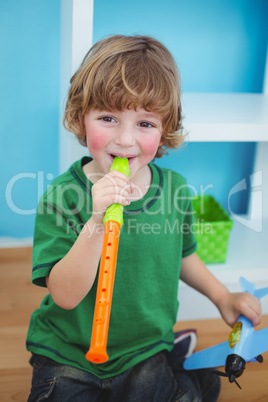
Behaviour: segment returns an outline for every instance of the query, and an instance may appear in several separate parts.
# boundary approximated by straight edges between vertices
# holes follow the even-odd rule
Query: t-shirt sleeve
[[[182,191],[183,195],[184,206],[183,211],[184,209],[184,218],[182,227],[183,235],[183,248],[182,257],[186,257],[190,255],[195,252],[197,248],[197,244],[196,239],[194,233],[194,212],[192,204],[192,198],[187,182],[183,187]]]
[[[74,220],[67,217],[63,208],[58,206],[53,202],[53,197],[50,197],[45,194],[40,200],[37,210],[35,225],[33,248],[33,258],[32,281],[35,285],[45,287],[46,283],[45,279],[49,274],[54,265],[66,255],[78,237],[78,234],[76,229],[77,225],[74,224]]]

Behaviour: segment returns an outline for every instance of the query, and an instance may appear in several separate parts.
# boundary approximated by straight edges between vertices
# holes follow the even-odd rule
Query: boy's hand
[[[93,208],[93,213],[92,215],[96,223],[103,223],[103,218],[107,208],[114,203],[118,203],[125,206],[130,204],[131,186],[130,180],[127,176],[120,172],[115,170],[110,172],[103,177],[94,184],[92,188]]]
[[[253,326],[260,324],[261,320],[261,305],[259,299],[249,293],[239,292],[241,293],[227,293],[218,301],[217,306],[222,316],[226,323],[232,327],[235,323],[240,315],[242,314],[252,322]]]

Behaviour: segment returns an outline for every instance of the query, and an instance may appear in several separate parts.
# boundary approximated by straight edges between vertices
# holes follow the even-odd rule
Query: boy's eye
[[[100,120],[107,122],[115,122],[114,118],[110,116],[103,116],[99,118],[101,119]]]
[[[151,123],[145,121],[138,124],[142,127],[148,128],[153,127],[155,126]]]

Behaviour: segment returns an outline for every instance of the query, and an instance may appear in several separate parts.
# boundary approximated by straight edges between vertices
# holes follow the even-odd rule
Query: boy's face
[[[139,107],[136,111],[134,109],[110,112],[93,109],[86,114],[84,119],[86,132],[87,145],[90,153],[94,161],[96,169],[100,173],[107,174],[109,171],[115,156],[124,157],[129,159],[130,175],[131,180],[135,180],[135,175],[141,171],[154,157],[159,146],[162,145],[161,137],[162,133],[162,119],[160,115],[152,112],[149,112]]]

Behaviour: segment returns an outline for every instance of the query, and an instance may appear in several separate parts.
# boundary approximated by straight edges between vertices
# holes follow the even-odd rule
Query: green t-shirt
[[[93,364],[86,360],[85,355],[89,348],[90,342],[97,286],[97,279],[86,297],[72,310],[65,310],[56,305],[50,295],[46,296],[37,310],[32,314],[27,339],[27,349],[32,352],[46,356],[60,363],[74,366],[92,373],[102,379],[119,374],[141,361],[164,349],[172,350],[174,337],[173,328],[177,318],[178,302],[178,287],[182,257],[192,254],[197,247],[193,233],[192,207],[190,193],[184,178],[173,171],[160,168],[151,163],[152,181],[150,189],[142,199],[133,202],[124,209],[124,223],[121,230],[107,346],[108,362],[101,364]],[[34,239],[32,280],[35,285],[45,286],[45,278],[56,263],[66,255],[92,213],[91,183],[83,173],[82,168],[90,159],[86,157],[73,164],[68,171],[53,181],[39,202],[36,218]]]

